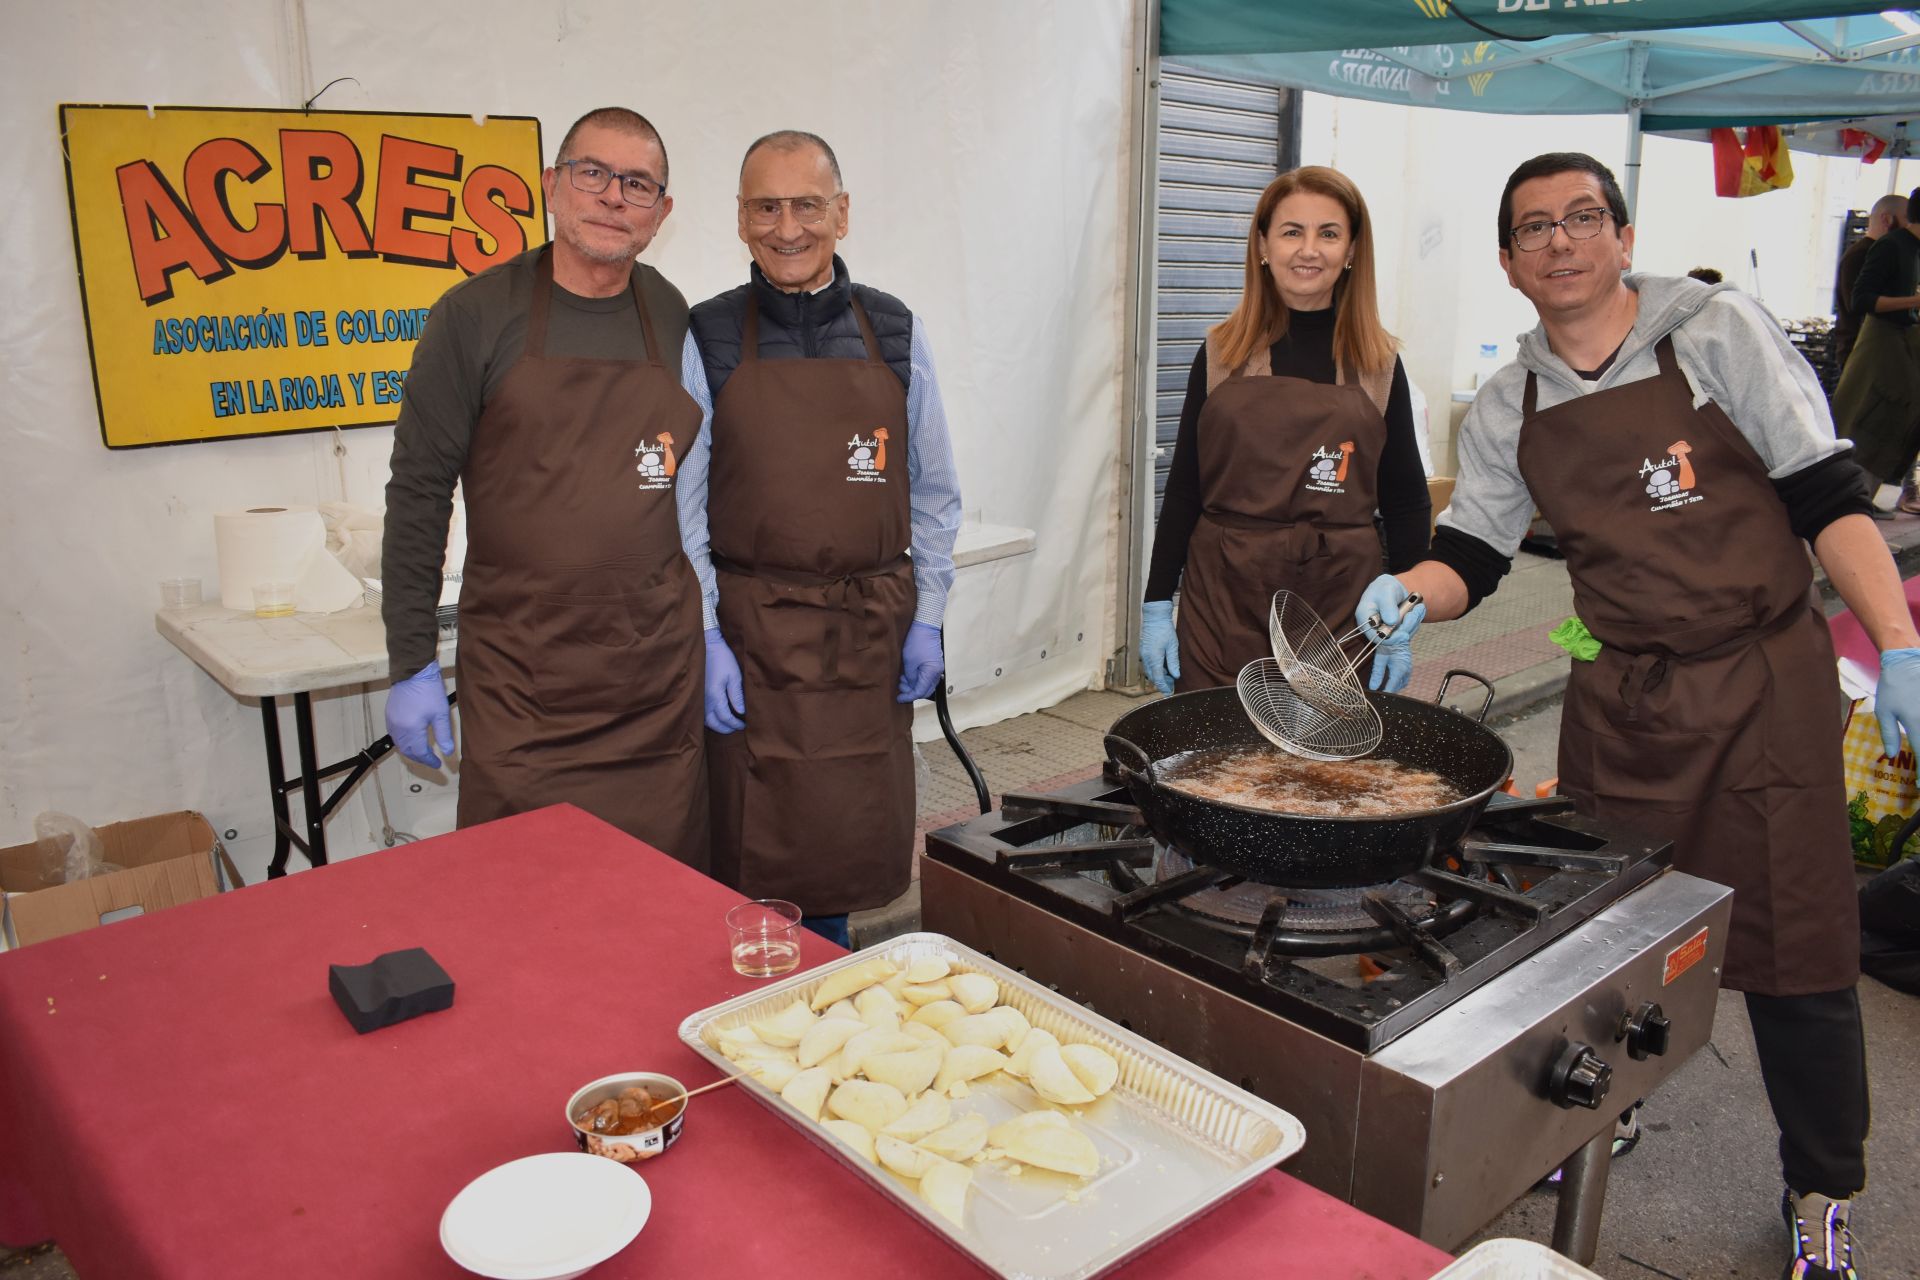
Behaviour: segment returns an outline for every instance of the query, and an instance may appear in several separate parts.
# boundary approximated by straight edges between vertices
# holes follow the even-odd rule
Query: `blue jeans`
[[[845,914],[825,916],[804,916],[801,922],[802,926],[814,932],[818,935],[843,947],[850,948],[849,929],[849,917]]]

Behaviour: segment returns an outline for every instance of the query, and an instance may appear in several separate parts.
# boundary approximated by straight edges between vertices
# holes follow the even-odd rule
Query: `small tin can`
[[[631,1072],[601,1077],[576,1091],[566,1105],[565,1118],[579,1150],[627,1164],[658,1156],[677,1141],[682,1131],[686,1110],[685,1087],[676,1079],[659,1073]],[[678,1100],[655,1113],[668,1117],[656,1127],[629,1134],[597,1134],[581,1128],[575,1117],[632,1087],[643,1087],[653,1099],[672,1098]]]

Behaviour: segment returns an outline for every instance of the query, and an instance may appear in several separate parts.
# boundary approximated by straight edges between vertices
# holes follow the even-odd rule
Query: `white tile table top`
[[[237,697],[279,696],[366,683],[383,683],[389,678],[385,634],[378,609],[364,605],[328,614],[298,613],[287,617],[264,619],[212,603],[184,609],[161,609],[155,613],[156,630]],[[443,631],[438,653],[443,669],[452,669],[456,642]]]

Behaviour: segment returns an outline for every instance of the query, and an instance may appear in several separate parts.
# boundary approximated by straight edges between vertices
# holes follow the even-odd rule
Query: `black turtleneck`
[[[1413,426],[1410,390],[1403,367],[1396,357],[1385,417],[1387,435],[1379,466],[1376,497],[1386,538],[1386,567],[1397,573],[1417,563],[1427,551],[1431,528],[1431,505]],[[1198,422],[1206,399],[1206,363],[1204,342],[1193,362],[1156,533],[1144,597],[1148,601],[1172,599],[1183,572],[1191,536],[1202,510],[1197,449]],[[1287,332],[1271,348],[1271,373],[1326,384],[1337,382],[1333,349],[1334,309],[1289,312]]]

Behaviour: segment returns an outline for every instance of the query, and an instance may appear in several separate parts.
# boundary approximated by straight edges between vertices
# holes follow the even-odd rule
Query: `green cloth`
[[[1565,620],[1549,634],[1549,639],[1579,661],[1593,661],[1602,649],[1601,643],[1593,637],[1583,622],[1576,616]]]

